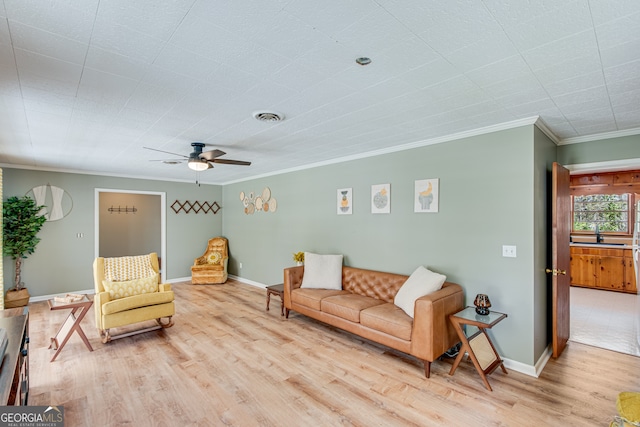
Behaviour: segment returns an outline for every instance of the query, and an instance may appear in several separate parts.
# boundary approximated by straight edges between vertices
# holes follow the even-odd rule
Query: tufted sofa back
[[[396,294],[400,288],[408,278],[409,276],[344,266],[342,267],[342,281],[343,289],[353,293],[375,298],[386,302],[393,303]]]

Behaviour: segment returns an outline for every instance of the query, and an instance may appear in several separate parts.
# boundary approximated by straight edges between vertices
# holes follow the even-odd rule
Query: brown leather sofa
[[[287,319],[291,310],[416,357],[423,360],[426,378],[430,377],[430,364],[460,341],[447,316],[464,309],[464,296],[462,286],[446,281],[441,289],[416,300],[414,319],[394,304],[394,297],[409,276],[342,266],[342,290],[312,289],[301,288],[304,271],[304,266],[286,268],[284,272],[284,301]],[[369,297],[366,299],[351,296],[355,294]]]

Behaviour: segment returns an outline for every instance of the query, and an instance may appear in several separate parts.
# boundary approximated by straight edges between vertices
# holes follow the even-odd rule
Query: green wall
[[[611,161],[633,159],[640,159],[640,135],[627,136],[573,144],[562,145],[558,147],[558,162],[564,165],[572,165],[607,161]]]
[[[222,210],[216,214],[175,213],[170,207],[176,199],[182,201],[216,201],[221,204],[222,190],[220,186],[205,185],[199,186],[192,183],[186,183],[120,178],[104,176],[14,169],[4,167],[3,172],[3,198],[25,195],[32,187],[48,184],[62,188],[68,192],[73,200],[73,210],[61,220],[45,223],[39,235],[41,240],[34,253],[25,260],[23,266],[23,280],[33,297],[93,289],[92,265],[95,254],[95,188],[139,191],[166,192],[166,216],[167,262],[162,264],[166,280],[190,277],[190,268],[194,259],[204,252],[209,238],[220,235],[222,231]],[[13,285],[14,264],[10,258],[4,256],[4,277],[5,289]],[[84,238],[76,238],[77,233],[84,233]]]
[[[546,306],[534,312],[534,287],[545,285],[535,282],[545,279],[534,274],[534,256],[547,249],[542,244],[547,230],[537,228],[535,222],[546,207],[537,203],[541,194],[534,172],[543,174],[548,155],[546,146],[534,152],[533,125],[374,157],[225,185],[223,189],[223,233],[230,241],[230,273],[263,284],[282,283],[283,268],[293,265],[292,252],[343,253],[347,265],[409,275],[417,266],[422,265],[446,275],[448,279],[464,286],[468,304],[477,293],[488,293],[495,309],[508,313],[509,317],[492,331],[499,349],[505,357],[532,365],[541,352],[534,349],[534,336],[542,313],[546,313]],[[439,213],[413,213],[414,180],[440,178]],[[257,212],[246,216],[239,196],[240,192],[258,194],[267,186],[279,204],[276,213]],[[391,214],[370,214],[371,184],[391,183]],[[336,215],[337,190],[341,188],[353,188],[353,215]],[[517,258],[502,258],[502,245],[517,245]]]

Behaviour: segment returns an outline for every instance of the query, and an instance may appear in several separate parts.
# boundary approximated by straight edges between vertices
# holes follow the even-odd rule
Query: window
[[[630,199],[629,194],[594,194],[590,195],[576,195],[573,199],[573,231],[595,231],[597,227],[600,232],[606,232],[629,233],[629,221]]]

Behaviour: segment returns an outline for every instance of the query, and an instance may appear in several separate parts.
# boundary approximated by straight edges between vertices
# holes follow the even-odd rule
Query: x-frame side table
[[[50,310],[56,310],[71,309],[71,311],[59,329],[55,336],[51,338],[51,342],[49,348],[56,350],[50,362],[55,360],[75,330],[90,351],[94,351],[89,341],[81,327],[81,322],[94,302],[85,296],[82,300],[70,303],[59,303],[52,300],[48,300]]]
[[[509,373],[504,366],[503,362],[485,330],[490,329],[495,325],[507,317],[507,314],[492,311],[487,315],[478,315],[475,310],[475,307],[468,307],[463,310],[449,316],[450,320],[454,327],[461,341],[461,348],[458,355],[455,360],[449,374],[453,375],[465,354],[467,352],[482,379],[486,388],[490,391],[493,391],[488,381],[487,376],[499,367],[500,367],[505,374]],[[475,326],[479,330],[468,338],[464,329],[465,325]]]

